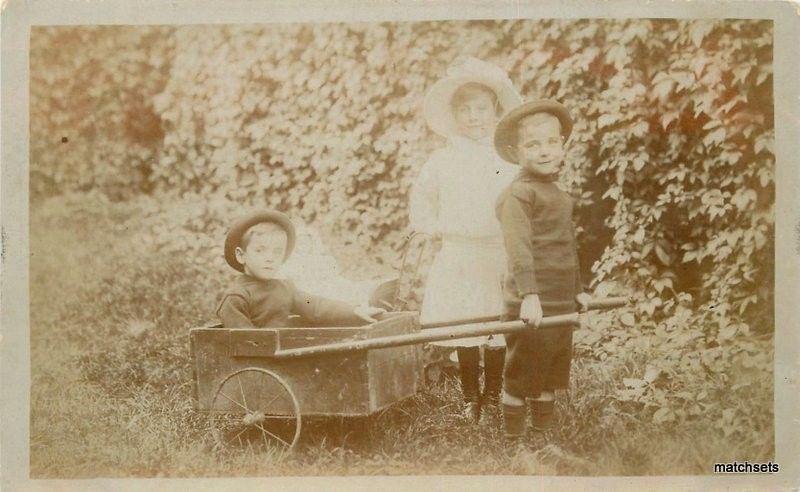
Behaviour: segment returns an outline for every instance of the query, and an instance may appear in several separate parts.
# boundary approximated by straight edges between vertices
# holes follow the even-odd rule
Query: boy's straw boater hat
[[[296,234],[294,226],[288,216],[281,212],[273,210],[265,211],[254,213],[239,219],[232,224],[226,237],[224,248],[224,255],[227,262],[231,267],[241,272],[244,272],[244,267],[236,258],[235,250],[240,244],[243,235],[253,226],[262,223],[273,223],[285,230],[287,237],[287,242],[284,260],[288,259],[294,247],[296,238]]]
[[[521,99],[509,77],[503,70],[496,66],[473,57],[463,57],[455,60],[447,70],[445,77],[437,81],[429,90],[424,99],[424,116],[431,129],[442,136],[449,137],[456,133],[456,124],[450,107],[453,96],[458,89],[468,83],[481,83],[495,92],[501,107],[501,112],[505,112],[521,103]]]
[[[496,127],[494,135],[494,145],[497,153],[505,160],[517,165],[517,159],[515,150],[518,137],[518,125],[523,118],[538,113],[548,113],[558,118],[561,128],[561,135],[565,139],[570,136],[573,126],[573,121],[566,107],[556,101],[550,100],[535,100],[523,104],[513,109],[503,117]]]

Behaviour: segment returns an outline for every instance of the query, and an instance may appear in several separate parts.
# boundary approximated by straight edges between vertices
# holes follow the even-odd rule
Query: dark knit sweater
[[[225,293],[216,311],[225,328],[264,327],[288,327],[290,313],[299,315],[307,325],[350,326],[363,325],[365,322],[354,314],[353,307],[346,303],[312,295],[297,289],[290,281],[274,279],[263,281],[248,275],[240,275]]]
[[[568,194],[557,187],[553,180],[522,172],[499,198],[496,211],[502,227],[508,260],[508,272],[504,284],[505,303],[518,305],[526,294],[538,294],[545,316],[575,311],[574,297],[581,291],[574,227],[572,222],[573,200]]]

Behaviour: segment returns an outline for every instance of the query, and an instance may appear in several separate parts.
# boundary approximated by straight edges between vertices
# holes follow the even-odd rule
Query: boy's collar
[[[247,273],[242,273],[239,278],[243,281],[253,283],[265,283],[275,281],[282,282],[287,280],[286,276],[281,275],[269,278],[270,279],[260,279],[251,275],[245,274]]]
[[[529,170],[525,168],[521,168],[519,174],[520,178],[525,181],[548,182],[554,182],[558,180],[559,176],[558,172],[552,174],[546,175],[534,172]]]

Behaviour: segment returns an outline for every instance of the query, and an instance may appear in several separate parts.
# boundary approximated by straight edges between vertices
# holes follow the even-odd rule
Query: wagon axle
[[[266,419],[266,415],[262,412],[257,411],[253,412],[250,412],[243,416],[242,421],[243,425],[253,425],[264,422]]]

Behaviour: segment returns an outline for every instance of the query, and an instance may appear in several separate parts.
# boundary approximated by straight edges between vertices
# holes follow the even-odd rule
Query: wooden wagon
[[[420,326],[416,312],[389,313],[373,324],[357,327],[277,328],[263,329],[226,329],[218,327],[197,328],[190,330],[190,346],[194,376],[195,401],[198,409],[211,415],[217,427],[228,434],[227,440],[241,439],[244,433],[254,431],[267,446],[293,447],[299,439],[303,416],[368,416],[417,393],[422,368],[421,343],[482,335],[517,332],[531,328],[520,321],[502,322],[495,316]],[[579,323],[578,313],[544,318],[540,326],[553,326]],[[592,302],[588,309],[614,308],[626,304],[626,298],[610,298]]]

